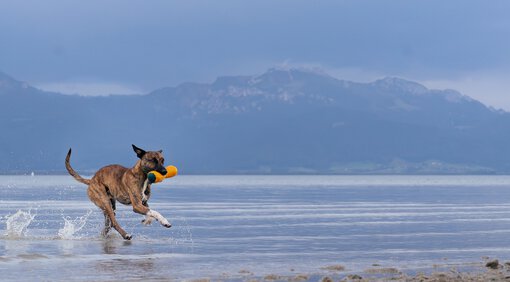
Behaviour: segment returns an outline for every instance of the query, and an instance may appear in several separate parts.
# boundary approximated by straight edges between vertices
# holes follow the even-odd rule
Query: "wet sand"
[[[402,281],[415,282],[435,281],[439,282],[462,281],[474,281],[478,282],[493,281],[510,281],[510,262],[501,263],[496,259],[487,259],[469,264],[453,265],[446,263],[442,265],[435,265],[433,269],[429,269],[422,271],[409,270],[405,271],[394,267],[386,267],[376,264],[371,267],[359,272],[351,272],[347,267],[340,264],[334,265],[330,265],[323,267],[316,273],[301,273],[297,270],[293,269],[290,270],[297,273],[294,275],[287,275],[269,274],[260,276],[248,270],[243,270],[239,271],[238,275],[224,275],[221,280],[226,281],[273,282],[284,281],[291,282],[312,281],[331,282],[338,281],[347,282],[351,281],[355,282],[370,281]],[[198,279],[188,280],[194,282],[207,282],[217,280],[208,278],[202,278]]]

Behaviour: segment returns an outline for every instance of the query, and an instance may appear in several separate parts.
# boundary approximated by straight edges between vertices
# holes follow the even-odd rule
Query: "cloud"
[[[42,90],[56,92],[70,95],[93,96],[123,95],[128,95],[141,94],[145,92],[143,90],[135,86],[127,85],[119,83],[111,82],[51,82],[47,83],[34,84],[34,86]]]

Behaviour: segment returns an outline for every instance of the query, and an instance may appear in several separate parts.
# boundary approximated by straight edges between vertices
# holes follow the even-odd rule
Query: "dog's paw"
[[[142,224],[146,226],[151,225],[152,221],[153,220],[143,219],[141,222]]]
[[[132,235],[130,234],[126,234],[124,237],[125,240],[131,240],[132,239]]]
[[[147,216],[142,220],[142,224],[146,225],[146,226],[151,224],[154,219],[155,218],[149,217],[151,216]]]
[[[170,228],[172,226],[171,223],[169,223],[165,218],[165,220],[161,222],[161,226],[162,225],[167,228]]]
[[[170,228],[172,226],[168,220],[166,218],[162,217],[160,222],[162,226],[167,227],[165,228]]]

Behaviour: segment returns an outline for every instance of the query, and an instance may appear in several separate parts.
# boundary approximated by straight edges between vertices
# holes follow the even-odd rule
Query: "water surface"
[[[147,227],[141,224],[142,216],[134,213],[130,207],[118,205],[117,218],[126,231],[133,234],[133,241],[124,241],[116,233],[105,240],[99,236],[103,223],[103,215],[87,198],[86,187],[68,176],[0,176],[0,270],[3,280],[46,280],[105,281],[125,279],[155,279],[188,280],[202,278],[230,280],[242,280],[274,274],[291,276],[303,273],[322,275],[328,274],[324,267],[341,264],[347,269],[338,275],[362,271],[375,265],[394,267],[405,272],[414,272],[433,268],[437,264],[461,266],[479,261],[486,256],[510,260],[510,177],[504,176],[179,176],[154,186],[150,205],[169,219],[174,226],[168,230],[156,222]]]

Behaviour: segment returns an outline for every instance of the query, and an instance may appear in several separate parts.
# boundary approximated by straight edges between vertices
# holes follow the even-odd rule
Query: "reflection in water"
[[[132,245],[132,241],[127,241],[115,236],[109,236],[109,237],[103,240],[102,241],[103,254],[119,254],[118,250],[119,250],[118,246],[130,246]]]
[[[7,240],[2,240],[1,239],[0,244],[4,246],[4,253],[6,257],[15,257],[21,254],[30,252],[31,246],[32,245],[30,241],[26,240],[21,240],[5,239]]]
[[[73,255],[77,250],[76,245],[74,240],[60,240],[62,241],[61,244],[58,244],[63,255]]]
[[[150,278],[153,279],[170,279],[168,275],[169,271],[168,266],[169,265],[168,260],[166,260],[165,267],[165,271],[154,271],[158,268],[155,266],[158,255],[151,250],[150,246],[143,246],[149,248],[146,254],[140,254],[138,248],[135,248],[133,241],[126,241],[115,235],[110,235],[109,237],[101,241],[103,252],[104,254],[103,259],[97,260],[94,267],[101,278],[110,277],[113,279],[123,278],[124,279],[143,279],[147,278],[147,273],[151,273]],[[133,247],[140,256],[140,258],[128,258],[130,259],[119,258],[119,256],[133,251]],[[149,254],[154,254],[154,257],[149,257],[146,255]]]
[[[155,268],[154,263],[154,259],[150,258],[132,259],[118,259],[120,258],[109,259],[106,256],[104,260],[97,261],[95,267],[96,271],[100,273],[103,278],[105,275],[117,277],[122,276],[122,278],[145,278],[148,272],[152,272]],[[129,277],[125,276],[129,274]]]

